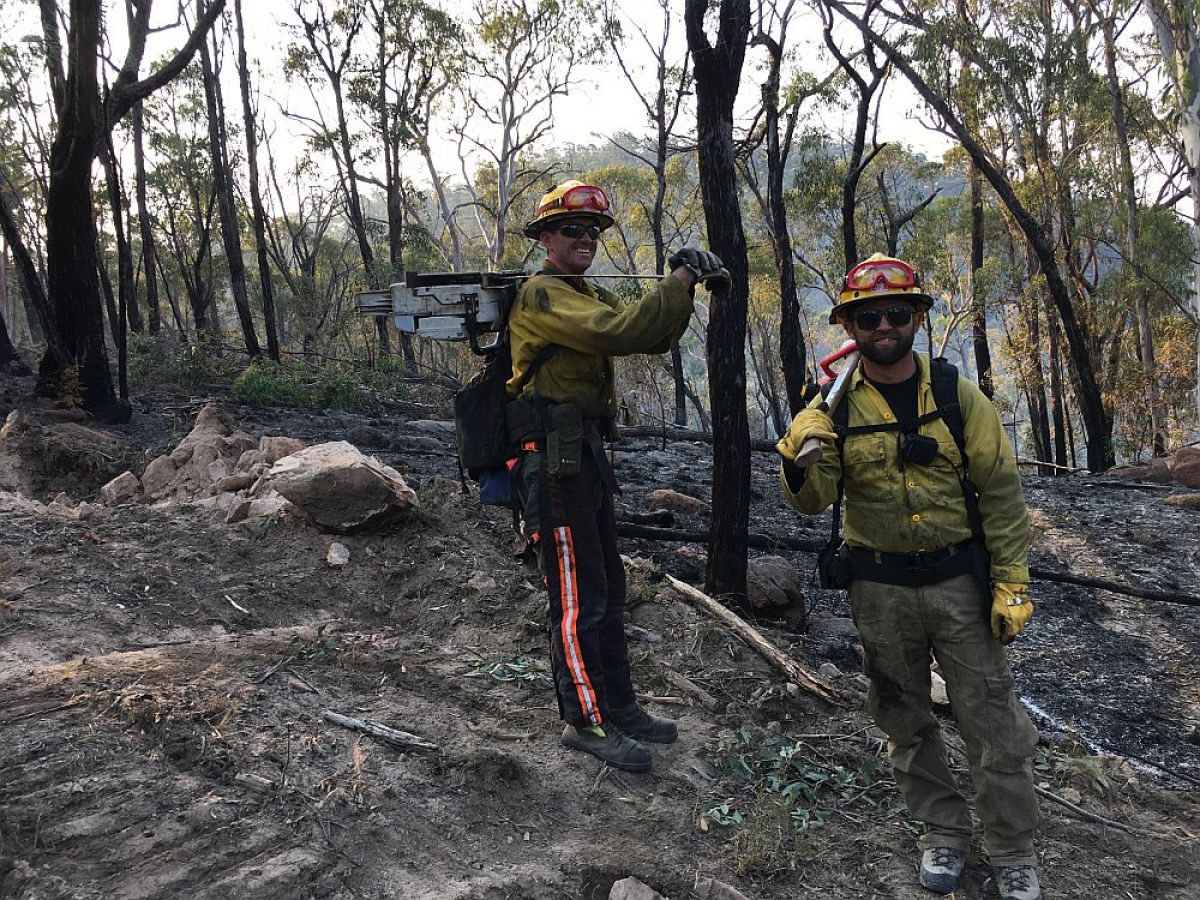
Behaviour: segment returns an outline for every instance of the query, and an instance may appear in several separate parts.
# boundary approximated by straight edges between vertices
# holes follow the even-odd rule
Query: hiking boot
[[[637,741],[625,736],[618,728],[611,728],[606,731],[598,726],[576,727],[568,724],[562,733],[561,742],[566,747],[591,754],[612,767],[632,772],[646,772],[650,770],[652,758],[649,750]]]
[[[1002,900],[1041,900],[1042,894],[1035,865],[1012,865],[995,867],[995,874],[999,895]]]
[[[924,850],[921,858],[919,881],[924,888],[942,894],[949,894],[957,889],[967,862],[967,853],[958,849],[943,847],[935,847]]]
[[[678,726],[676,721],[668,718],[656,716],[648,713],[635,701],[627,706],[610,708],[609,713],[609,720],[623,732],[636,740],[657,743],[674,743],[678,736]]]

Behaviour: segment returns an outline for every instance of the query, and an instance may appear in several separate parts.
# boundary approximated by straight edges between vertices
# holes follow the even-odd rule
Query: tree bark
[[[148,202],[144,147],[144,121],[142,100],[137,102],[131,113],[135,170],[135,194],[138,206],[138,224],[141,243],[142,266],[148,315],[148,333],[156,336],[161,330],[161,315],[158,283],[155,242]]]
[[[257,158],[258,154],[257,125],[250,98],[250,80],[246,50],[241,0],[235,0],[234,7],[238,45],[238,70],[247,152],[248,182],[257,259],[263,303],[264,322],[268,356],[277,363],[281,357],[275,307],[272,277],[267,249],[266,228],[266,216],[260,189]]]
[[[987,331],[987,312],[985,300],[977,294],[977,277],[984,264],[984,231],[981,177],[977,167],[971,162],[969,174],[971,213],[971,239],[970,284],[972,315],[972,340],[978,383],[981,390],[989,400],[994,398],[995,392],[989,343]]]
[[[209,140],[213,171],[214,191],[216,195],[220,220],[222,242],[230,280],[230,284],[247,354],[253,359],[262,355],[248,301],[245,265],[241,247],[240,230],[233,193],[231,169],[224,126],[224,110],[220,84],[212,62],[207,39],[200,47],[207,115]],[[198,13],[202,13],[205,0],[197,0]]]
[[[55,397],[73,391],[76,377],[83,407],[97,417],[113,421],[127,421],[131,413],[128,405],[119,403],[113,387],[105,339],[100,293],[91,171],[100,132],[97,69],[101,14],[99,0],[71,0],[67,71],[60,120],[51,146],[49,186],[46,199],[48,296],[53,309],[53,320],[47,324],[61,336],[61,345],[49,344],[39,367],[38,392]]]
[[[696,88],[699,175],[710,247],[724,260],[731,277],[731,286],[716,290],[711,297],[706,353],[710,385],[710,404],[714,420],[713,522],[708,550],[706,586],[710,594],[727,596],[744,608],[746,601],[747,546],[750,492],[749,440],[746,395],[745,345],[749,283],[746,242],[740,212],[733,145],[732,116],[750,29],[750,0],[720,0],[717,41],[711,45],[704,29],[707,0],[685,0],[685,19],[688,45],[693,57]]]

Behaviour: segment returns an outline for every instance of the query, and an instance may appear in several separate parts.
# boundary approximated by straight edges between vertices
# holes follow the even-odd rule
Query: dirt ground
[[[754,651],[661,582],[662,573],[702,585],[703,546],[623,539],[631,576],[630,636],[636,681],[650,709],[680,718],[680,742],[656,749],[653,773],[630,776],[562,748],[544,637],[544,598],[535,569],[513,558],[509,517],[461,495],[450,445],[380,453],[418,491],[421,509],[377,533],[333,537],[288,517],[230,526],[191,507],[129,503],[75,519],[46,504],[65,486],[74,501],[95,501],[98,488],[71,472],[26,496],[0,490],[0,897],[29,898],[607,898],[613,882],[632,875],[673,900],[703,896],[703,879],[715,879],[753,898],[924,898],[914,872],[914,831],[886,775],[879,737],[864,713],[865,695],[844,597],[810,587],[808,634],[759,621],[773,643],[836,684],[839,706],[796,692]],[[1047,898],[1200,898],[1197,787],[1200,783],[1200,610],[1055,583],[1037,583],[1035,621],[1011,652],[1019,689],[1046,737],[1036,765],[1045,798],[1039,849]],[[1101,478],[1028,478],[1025,487],[1036,525],[1034,564],[1171,591],[1195,592],[1200,558],[1200,513],[1164,505],[1162,489]],[[644,513],[646,492],[663,487],[707,499],[710,447],[640,441],[618,451],[623,511]],[[291,435],[310,442],[342,438],[361,425],[399,436],[414,431],[416,416],[367,417],[242,408],[228,401],[228,413],[251,435]],[[147,399],[130,425],[112,430],[137,468],[185,435],[200,402],[166,395]],[[783,510],[770,457],[756,453],[753,531],[816,540],[828,520],[803,521]],[[323,719],[326,710],[414,733],[437,749],[399,750]],[[982,848],[977,846],[960,898],[996,897]],[[331,569],[325,552],[335,538],[350,549],[349,565]],[[26,388],[11,380],[0,394],[0,419]],[[677,515],[677,527],[703,528],[703,511]],[[947,718],[953,761],[963,770],[961,744]],[[809,554],[783,554],[807,572]]]

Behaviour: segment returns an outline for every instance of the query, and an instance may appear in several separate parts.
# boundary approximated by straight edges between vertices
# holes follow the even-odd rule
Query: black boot
[[[627,706],[621,707],[614,707],[609,710],[609,720],[627,735],[638,740],[656,743],[674,743],[678,736],[678,726],[676,721],[668,718],[656,716],[648,713],[635,701]]]
[[[615,728],[607,729],[597,728],[601,734],[595,734],[592,728],[567,725],[562,735],[561,742],[564,746],[588,753],[603,761],[612,767],[632,772],[646,772],[650,770],[652,759],[650,751],[637,741],[626,736]]]

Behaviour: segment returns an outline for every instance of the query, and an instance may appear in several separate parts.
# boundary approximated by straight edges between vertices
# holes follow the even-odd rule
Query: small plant
[[[531,689],[550,689],[554,685],[550,675],[536,662],[523,655],[507,660],[498,657],[490,660],[482,660],[476,663],[472,671],[467,673],[467,677],[479,677],[488,676],[494,681],[506,683],[516,683]]]
[[[325,634],[326,625],[322,624],[317,627],[315,635],[311,640],[304,639],[297,635],[293,636],[291,640],[294,656],[298,659],[314,662],[325,662],[334,659],[342,649],[333,637]]]
[[[758,743],[745,728],[729,738],[721,739],[715,748],[702,751],[702,755],[720,774],[744,787],[743,795],[749,803],[752,796],[760,804],[772,800],[786,810],[792,824],[798,832],[820,827],[827,822],[832,810],[861,802],[880,780],[880,760],[868,755],[853,768],[833,761],[818,761],[808,757],[804,743],[777,738]],[[738,808],[736,798],[726,798],[707,804],[705,815],[716,824],[740,824],[745,815]]]
[[[233,394],[239,401],[252,405],[282,405],[305,406],[308,392],[294,371],[268,360],[255,360],[234,379],[232,387]]]

